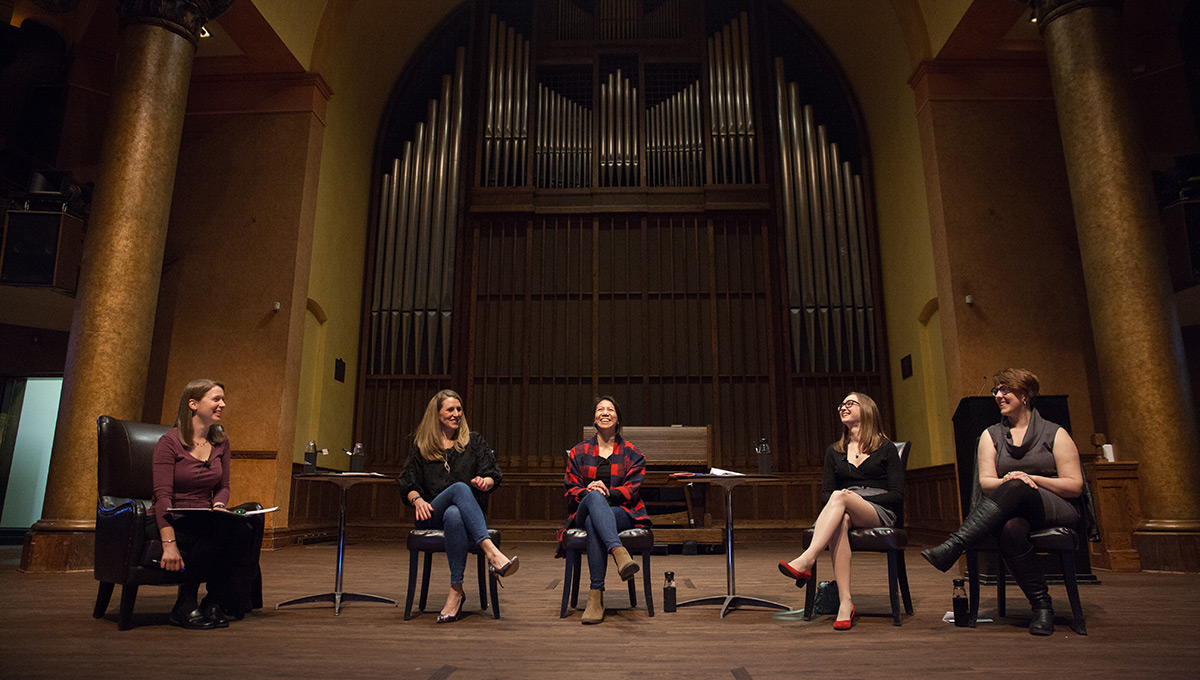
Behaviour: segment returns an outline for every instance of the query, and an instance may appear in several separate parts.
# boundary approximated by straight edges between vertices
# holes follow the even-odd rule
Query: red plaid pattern
[[[614,483],[610,485],[610,494],[615,494],[623,500],[619,506],[632,517],[635,526],[648,527],[652,525],[644,504],[640,498],[640,489],[645,469],[645,458],[635,445],[618,435],[613,455],[608,459],[612,466],[612,479]],[[567,452],[567,463],[564,477],[565,491],[570,515],[558,532],[558,549],[556,555],[561,557],[564,553],[561,544],[565,532],[572,524],[581,498],[587,491],[586,486],[596,479],[597,466],[604,460],[598,455],[598,438],[594,436],[589,440],[578,444]]]

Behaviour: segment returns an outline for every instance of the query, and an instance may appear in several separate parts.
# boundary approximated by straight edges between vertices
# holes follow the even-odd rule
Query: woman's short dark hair
[[[1026,406],[1030,406],[1032,400],[1038,396],[1039,388],[1038,378],[1029,370],[1021,368],[1007,368],[999,371],[993,376],[993,388],[1003,385],[1009,388]]]

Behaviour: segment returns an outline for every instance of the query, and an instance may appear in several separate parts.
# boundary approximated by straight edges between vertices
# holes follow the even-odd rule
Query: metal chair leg
[[[997,608],[998,617],[1006,617],[1006,565],[1004,561],[1003,556],[997,553]]]

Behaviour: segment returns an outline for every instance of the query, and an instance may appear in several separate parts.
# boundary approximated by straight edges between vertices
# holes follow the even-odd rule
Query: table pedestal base
[[[746,606],[755,606],[771,608],[790,612],[791,607],[772,601],[756,597],[740,595],[716,595],[698,598],[679,603],[677,607],[721,604],[720,618],[724,617],[730,609]]]
[[[345,592],[341,593],[330,592],[321,594],[306,596],[282,602],[276,605],[276,609],[286,606],[320,602],[329,602],[334,604],[335,610],[335,615],[339,615],[342,603],[355,601],[364,602],[374,602],[391,604],[398,607],[397,601],[376,595]]]

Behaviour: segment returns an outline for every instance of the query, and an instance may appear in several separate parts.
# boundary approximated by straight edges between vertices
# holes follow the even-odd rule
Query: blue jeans
[[[590,589],[595,590],[604,590],[608,554],[615,548],[622,545],[618,535],[620,531],[631,529],[635,525],[632,518],[623,508],[609,506],[607,497],[599,491],[593,491],[586,494],[580,503],[574,519],[574,526],[585,529],[588,533],[587,556],[590,578]]]
[[[478,544],[489,537],[485,517],[469,486],[463,482],[456,482],[435,497],[430,503],[433,508],[433,513],[429,520],[415,522],[418,529],[439,529],[444,532],[445,550],[451,574],[451,585],[463,584],[465,567],[469,546],[468,541]]]

